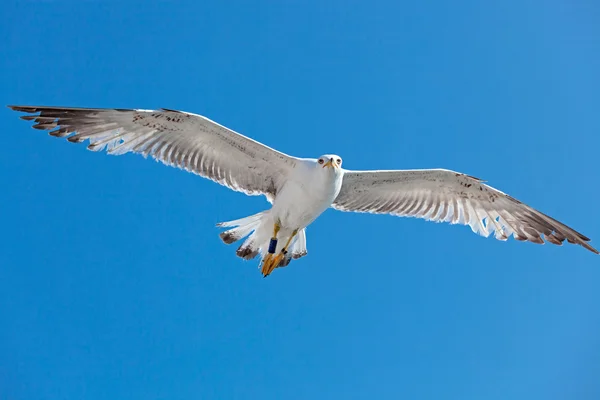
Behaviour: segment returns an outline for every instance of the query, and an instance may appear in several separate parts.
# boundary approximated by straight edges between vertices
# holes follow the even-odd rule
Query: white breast
[[[338,168],[333,169],[329,168],[323,169],[312,162],[299,165],[277,195],[271,211],[274,217],[279,219],[283,226],[291,229],[304,228],[312,222],[333,203],[340,190],[342,182],[342,171]]]

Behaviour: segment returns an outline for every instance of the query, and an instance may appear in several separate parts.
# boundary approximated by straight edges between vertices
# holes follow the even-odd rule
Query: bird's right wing
[[[77,142],[89,141],[88,149],[95,151],[106,149],[109,154],[119,155],[129,152],[139,153],[145,157],[150,156],[168,165],[175,166],[207,178],[233,189],[251,195],[265,194],[271,202],[281,187],[285,178],[294,167],[297,159],[277,151],[199,115],[166,109],[156,110],[77,108],[33,106],[8,106],[13,110],[33,114],[20,117],[36,123],[32,128],[50,131],[50,136],[67,137],[68,141]]]
[[[497,239],[505,240],[512,235],[518,240],[544,244],[541,235],[549,242],[559,245],[566,239],[568,242],[578,244],[598,255],[598,251],[587,243],[590,239],[560,222],[532,208],[508,195],[485,184],[481,180],[464,174],[442,169],[426,170],[354,171],[344,171],[342,189],[331,207],[343,211],[349,211],[390,214],[399,216],[416,217],[438,222],[460,223],[471,227],[473,231],[487,237],[493,231]]]

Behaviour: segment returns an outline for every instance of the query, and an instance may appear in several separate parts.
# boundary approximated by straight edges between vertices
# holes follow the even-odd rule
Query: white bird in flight
[[[598,254],[597,250],[587,243],[590,239],[567,226],[471,176],[445,169],[352,171],[343,169],[341,156],[327,154],[315,159],[289,156],[233,131],[200,115],[168,109],[155,110],[78,108],[32,106],[8,106],[13,110],[28,113],[22,119],[35,122],[34,129],[48,130],[51,136],[66,137],[68,141],[77,143],[89,140],[88,150],[97,151],[106,149],[109,154],[117,155],[132,152],[152,157],[165,164],[181,168],[248,195],[265,195],[273,207],[251,216],[218,224],[229,229],[219,235],[227,245],[246,238],[237,251],[238,256],[248,260],[260,254],[262,274],[266,277],[276,268],[287,266],[291,260],[307,255],[305,228],[330,207],[339,210],[423,218],[430,221],[468,224],[474,232],[486,237],[493,233],[496,239],[505,240],[511,235],[517,240],[543,244],[542,236],[550,243],[560,245],[566,240]]]

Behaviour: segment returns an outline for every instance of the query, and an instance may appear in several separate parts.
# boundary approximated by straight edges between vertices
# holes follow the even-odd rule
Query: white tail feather
[[[265,213],[264,211],[259,213],[246,217],[235,220],[224,222],[219,223],[218,222],[217,227],[233,227],[240,226],[257,222],[260,222],[260,220],[263,216]]]

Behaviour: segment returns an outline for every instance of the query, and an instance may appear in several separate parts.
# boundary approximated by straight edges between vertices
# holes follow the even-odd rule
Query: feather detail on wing
[[[376,171],[345,171],[341,191],[331,207],[343,211],[378,213],[421,218],[432,221],[469,225],[473,231],[486,237],[493,233],[498,240],[505,240],[512,235],[517,240],[543,244],[542,234],[548,242],[559,245],[566,240],[570,243],[578,244],[598,255],[598,251],[587,243],[590,239],[560,222],[485,184],[481,180],[464,174],[442,169],[430,170]]]
[[[96,151],[107,150],[108,154],[118,155],[131,152],[153,157],[167,165],[175,166],[207,178],[233,189],[251,195],[265,194],[270,201],[275,197],[285,178],[294,166],[296,159],[270,148],[199,115],[167,109],[155,110],[71,108],[34,106],[8,106],[13,110],[33,114],[20,117],[36,123],[32,128],[49,131],[50,136],[66,137],[68,141],[77,143],[89,140],[88,150]]]

